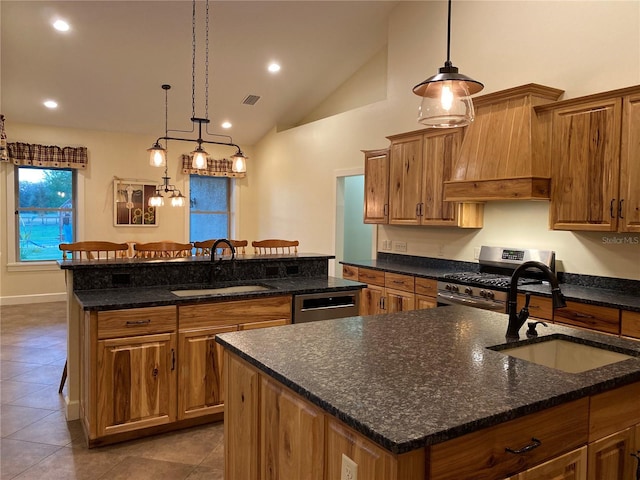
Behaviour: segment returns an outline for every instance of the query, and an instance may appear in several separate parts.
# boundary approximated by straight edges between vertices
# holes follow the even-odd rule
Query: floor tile
[[[182,480],[188,478],[195,468],[194,466],[171,462],[132,457],[127,457],[105,474],[96,478],[107,480],[156,480],[161,479]]]
[[[16,382],[12,380],[0,381],[0,403],[5,404],[12,402],[12,401],[30,394],[34,394],[46,388],[48,385],[20,382]]]
[[[0,440],[0,477],[3,480],[12,478],[26,470],[52,454],[61,447],[55,446],[9,439],[4,438]]]
[[[8,380],[18,375],[26,374],[40,366],[40,365],[32,363],[17,362],[6,360],[2,360],[4,361],[0,361],[0,380]]]
[[[59,384],[57,384],[45,386],[34,394],[31,393],[21,397],[12,400],[6,403],[11,405],[15,405],[34,408],[46,409],[54,411],[65,409],[65,403],[64,396],[58,393]]]
[[[34,383],[48,385],[59,385],[60,379],[61,379],[62,369],[56,365],[39,365],[37,368],[27,373],[16,376],[11,380],[17,382]]]
[[[2,404],[0,407],[0,433],[3,438],[13,434],[18,431],[46,417],[53,412],[50,410],[40,409],[17,406]]]
[[[81,424],[79,420],[67,422],[63,411],[56,411],[46,417],[23,428],[10,435],[9,438],[26,441],[36,442],[62,446],[69,445],[75,439],[82,438],[83,434]]]
[[[208,467],[199,466],[195,468],[193,472],[187,477],[187,480],[224,480],[224,469],[216,469]]]

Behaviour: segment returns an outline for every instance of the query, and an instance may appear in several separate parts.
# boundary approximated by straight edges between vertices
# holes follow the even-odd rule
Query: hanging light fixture
[[[470,124],[474,119],[474,109],[471,95],[479,92],[484,88],[483,84],[458,72],[458,68],[454,66],[450,60],[451,8],[452,0],[448,0],[447,52],[447,59],[444,66],[440,68],[438,74],[431,76],[413,88],[413,92],[423,98],[419,109],[418,122],[431,127],[441,128],[460,127]]]
[[[164,170],[163,183],[156,186],[155,192],[153,196],[148,199],[148,206],[153,207],[164,206],[164,198],[162,192],[166,194],[170,194],[171,205],[175,207],[183,207],[186,203],[185,198],[182,194],[179,189],[169,183],[170,178],[168,175],[168,167],[166,159],[167,149],[160,144],[160,139],[158,139],[152,148],[147,150],[151,153],[150,158],[150,163],[155,166],[164,166]],[[168,130],[168,91],[172,86],[165,84],[161,86],[165,92],[165,137],[167,136]]]
[[[207,160],[209,155],[201,145],[206,144],[214,144],[234,147],[238,150],[233,156],[233,172],[242,173],[246,172],[246,157],[242,152],[239,146],[233,143],[230,136],[209,133],[206,128],[210,121],[208,117],[209,55],[209,0],[206,0],[205,37],[205,114],[204,118],[196,117],[195,108],[195,92],[196,48],[196,0],[193,0],[192,5],[192,114],[191,121],[194,127],[198,124],[198,139],[192,139],[173,137],[168,137],[168,130],[165,126],[165,136],[158,138],[152,147],[147,150],[150,154],[150,164],[157,167],[166,166],[166,149],[160,144],[160,140],[165,140],[165,145],[169,140],[186,141],[196,141],[197,147],[191,152],[192,160],[192,168],[197,169],[207,169]],[[208,135],[229,137],[230,142],[222,142],[210,140],[203,140],[202,124],[205,125],[205,133]],[[163,85],[163,89],[168,90],[169,85]],[[190,133],[196,131],[193,127]]]

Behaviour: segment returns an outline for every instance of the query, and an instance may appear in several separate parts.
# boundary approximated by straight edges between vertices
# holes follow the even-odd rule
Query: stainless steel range
[[[444,305],[463,305],[495,311],[506,312],[507,293],[511,280],[511,274],[519,265],[527,261],[533,260],[543,263],[555,272],[555,255],[554,251],[482,246],[479,257],[479,272],[460,272],[443,275],[443,280],[438,281],[438,303]],[[532,272],[530,276],[523,276],[518,281],[518,285],[541,283],[541,277],[536,273]]]

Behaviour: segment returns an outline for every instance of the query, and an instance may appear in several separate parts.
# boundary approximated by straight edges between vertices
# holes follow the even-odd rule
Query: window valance
[[[21,166],[32,166],[54,168],[62,168],[85,169],[88,163],[87,147],[69,147],[49,146],[16,142],[7,144],[8,150],[8,161]]]
[[[182,165],[182,172],[185,174],[190,174],[194,175],[207,176],[230,177],[241,178],[245,177],[246,173],[237,173],[232,171],[232,160],[223,158],[224,159],[214,159],[210,157],[207,157],[207,165],[205,169],[197,169],[193,168],[192,163],[193,158],[192,155],[186,154],[181,155]]]
[[[8,154],[6,137],[6,133],[4,125],[4,121],[5,119],[4,115],[0,114],[0,162],[8,162]]]

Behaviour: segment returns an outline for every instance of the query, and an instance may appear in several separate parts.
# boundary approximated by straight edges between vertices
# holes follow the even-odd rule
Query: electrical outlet
[[[407,243],[405,242],[394,242],[394,250],[398,252],[406,252],[407,250]]]
[[[479,259],[480,252],[481,248],[479,247],[474,247],[474,259],[477,260]]]
[[[357,480],[357,473],[358,467],[356,463],[350,458],[344,454],[342,454],[341,475],[340,480]]]

